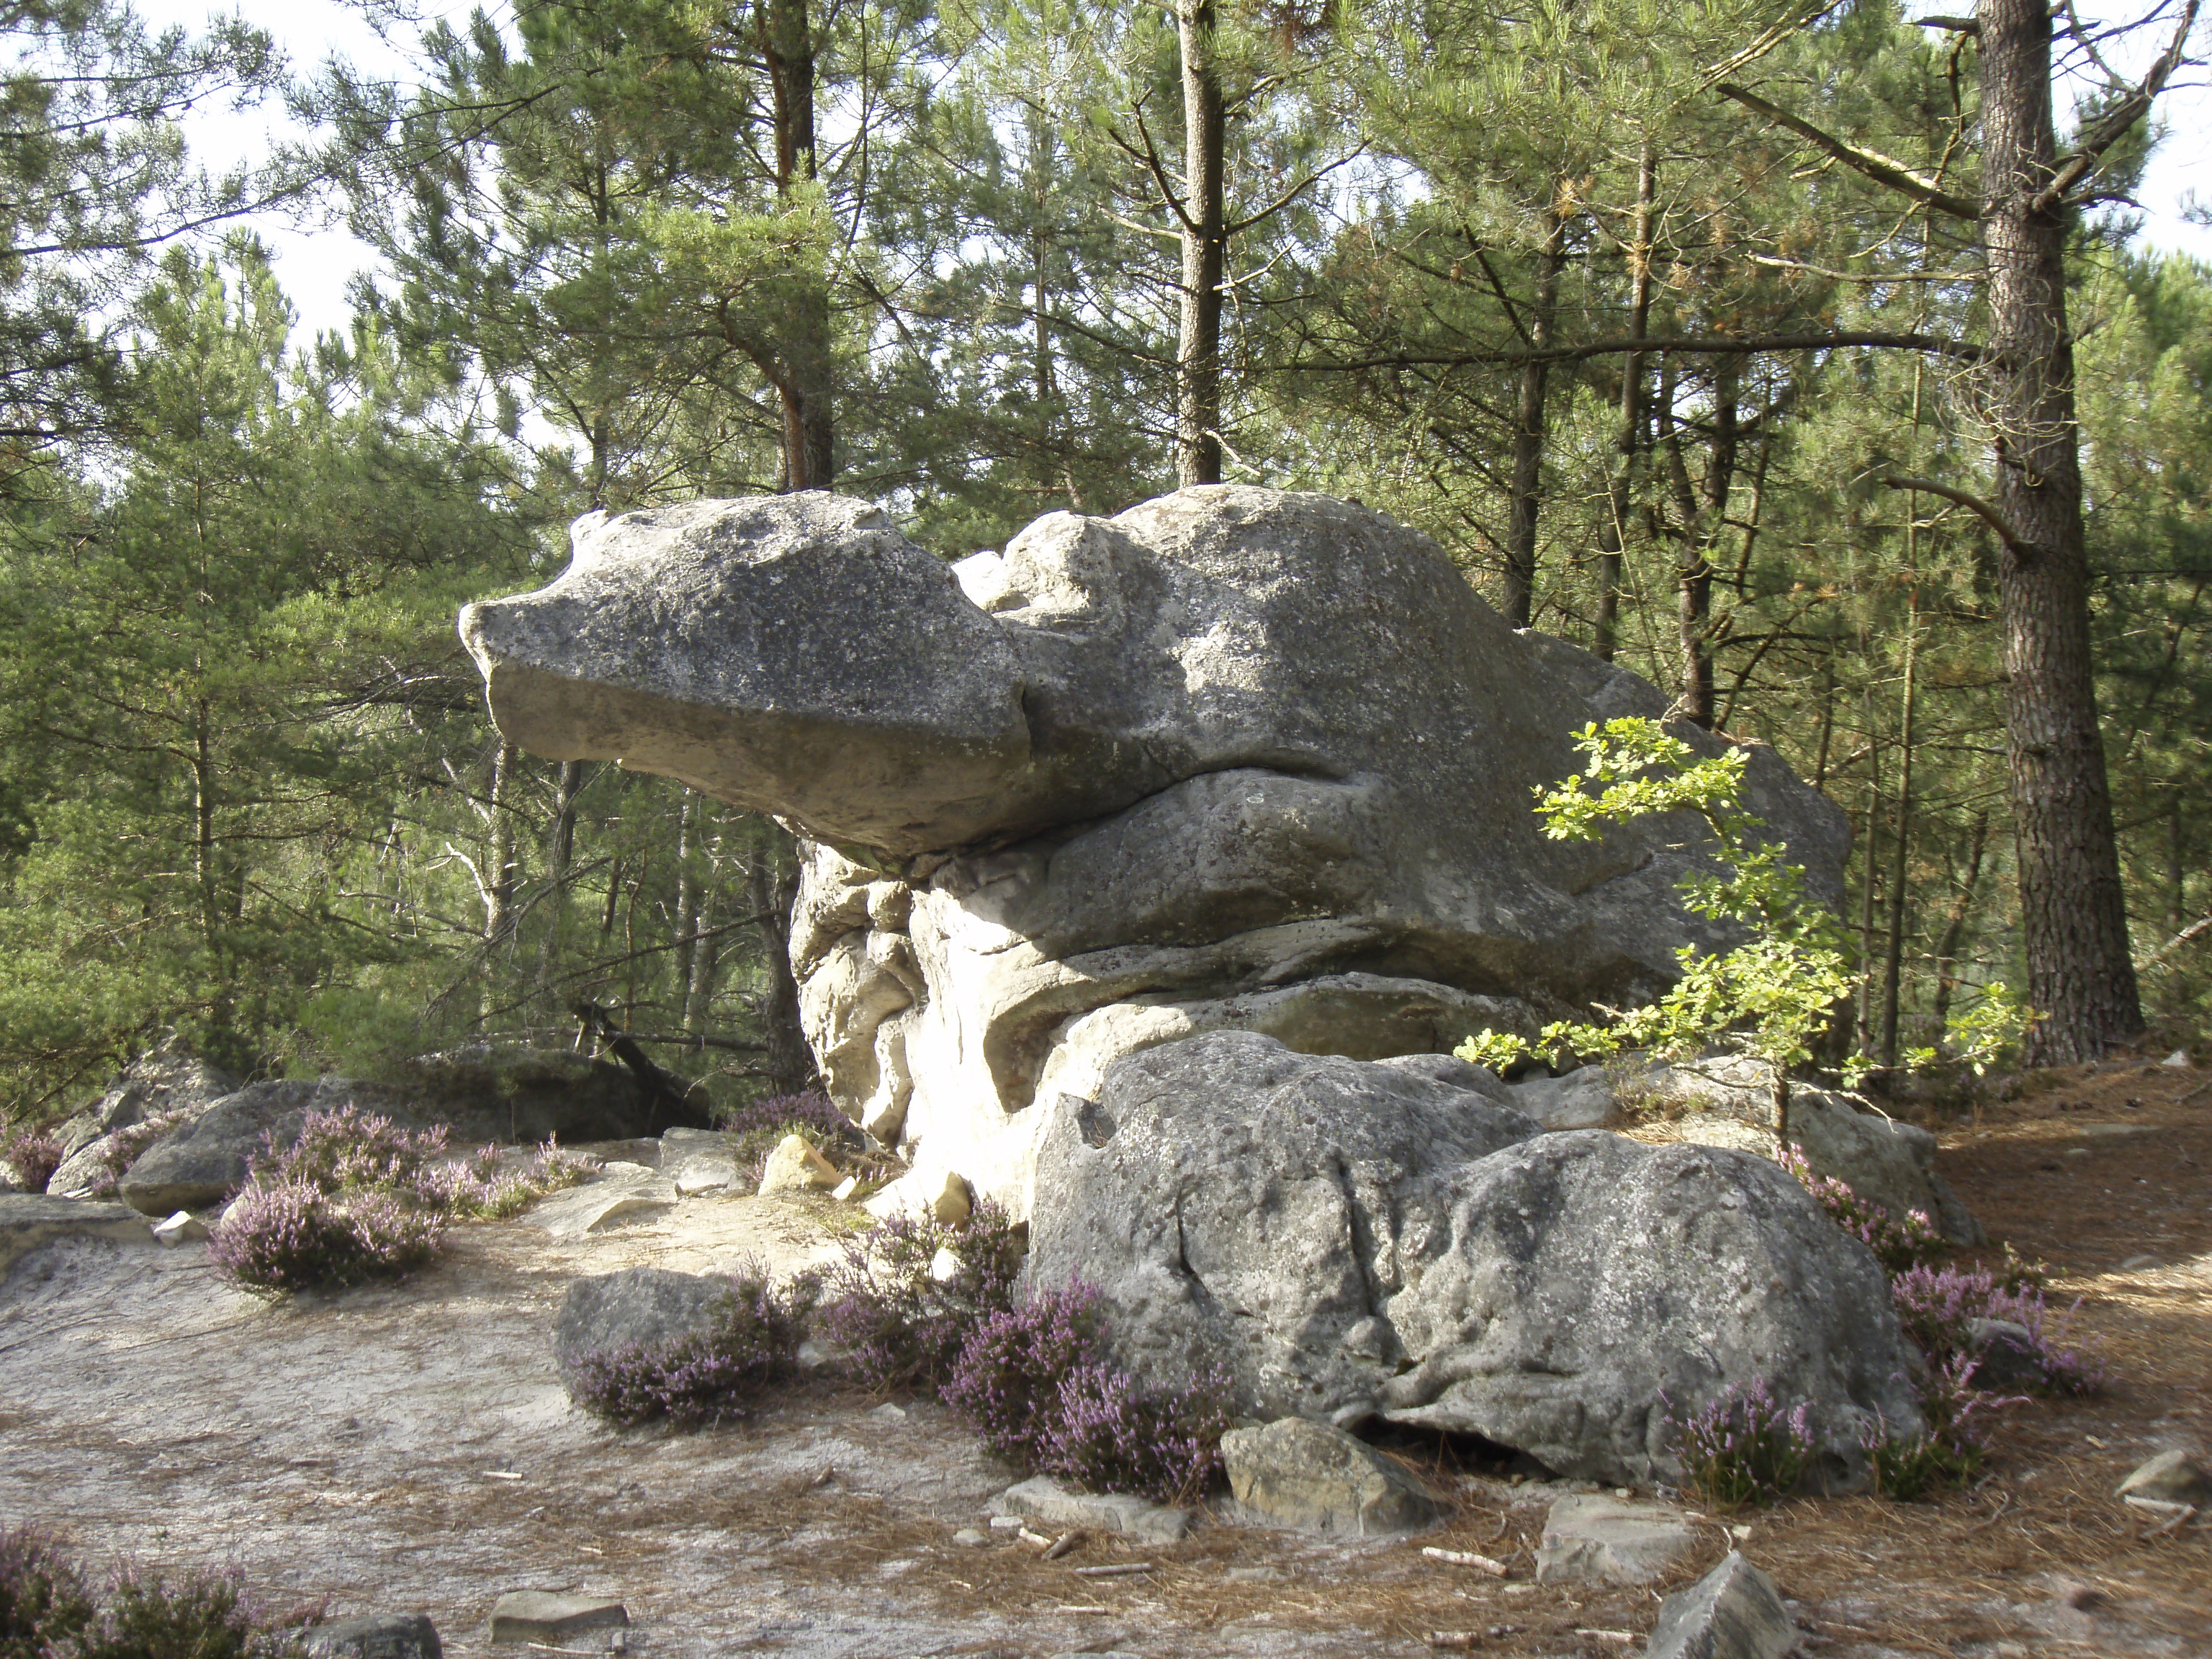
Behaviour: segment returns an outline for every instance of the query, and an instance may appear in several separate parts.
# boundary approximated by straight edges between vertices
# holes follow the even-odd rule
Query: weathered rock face
[[[1664,711],[1650,684],[1560,642],[1510,630],[1427,539],[1370,511],[1323,497],[1218,486],[1181,491],[1108,520],[1050,514],[995,554],[945,567],[863,504],[816,492],[580,520],[571,569],[541,592],[468,607],[460,623],[504,733],[538,753],[666,772],[736,805],[784,815],[813,839],[792,939],[808,1035],[835,1097],[873,1133],[1024,1209],[1042,1101],[1091,1095],[1120,1055],[1212,1030],[1261,1031],[1300,1049],[1370,1058],[1446,1049],[1481,1024],[1524,1029],[1570,1006],[1635,1000],[1666,983],[1691,924],[1674,901],[1687,823],[1638,825],[1595,846],[1544,840],[1529,792],[1575,769],[1571,733],[1593,719]],[[1748,798],[1828,896],[1839,892],[1844,820],[1767,750],[1753,751]]]
[[[1679,1480],[1666,1416],[1687,1417],[1733,1387],[1764,1379],[1779,1399],[1808,1403],[1833,1485],[1858,1477],[1858,1438],[1879,1411],[1893,1425],[1917,1421],[1908,1350],[1872,1253],[1834,1226],[1796,1181],[1765,1160],[1691,1145],[1656,1149],[1602,1131],[1547,1133],[1486,1092],[1486,1075],[1450,1060],[1417,1056],[1373,1063],[1297,1054],[1266,1037],[1225,1031],[1143,1052],[1115,1065],[1097,1102],[1060,1097],[1040,1148],[1028,1275],[1044,1286],[1079,1276],[1100,1290],[1118,1357],[1136,1369],[1172,1379],[1201,1355],[1228,1368],[1249,1412],[1353,1423],[1372,1416],[1475,1434],[1525,1450],[1560,1473],[1613,1483]]]
[[[67,1121],[60,1128],[64,1154],[72,1154],[101,1137],[153,1118],[200,1111],[240,1087],[240,1079],[190,1054],[173,1036],[130,1064],[95,1104]]]

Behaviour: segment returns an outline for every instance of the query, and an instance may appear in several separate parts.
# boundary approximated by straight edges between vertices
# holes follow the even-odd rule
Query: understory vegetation
[[[246,1595],[237,1574],[197,1571],[166,1575],[126,1563],[101,1580],[86,1573],[58,1538],[35,1527],[0,1525],[0,1654],[6,1659],[282,1659],[302,1651],[296,1629],[301,1620],[278,1620]]]
[[[435,1259],[453,1223],[511,1215],[538,1196],[581,1181],[594,1162],[546,1144],[518,1166],[504,1167],[500,1149],[488,1146],[466,1155],[449,1156],[446,1127],[411,1130],[348,1106],[333,1112],[308,1114],[295,1142],[254,1157],[246,1188],[228,1206],[210,1236],[209,1260],[218,1273],[246,1291],[270,1297],[406,1276]]]
[[[1227,1376],[1206,1370],[1172,1387],[1132,1376],[1109,1359],[1096,1295],[1082,1285],[1025,1293],[1018,1285],[1026,1231],[988,1200],[957,1224],[924,1216],[896,1216],[846,1246],[845,1259],[825,1279],[805,1275],[777,1290],[758,1267],[739,1272],[711,1331],[657,1346],[629,1346],[582,1356],[576,1398],[586,1408],[622,1425],[665,1419],[680,1427],[699,1427],[744,1415],[769,1389],[795,1376],[799,1346],[811,1334],[838,1372],[873,1388],[939,1398],[974,1430],[988,1449],[1025,1474],[1052,1474],[1086,1490],[1132,1492],[1164,1502],[1189,1501],[1201,1494],[1218,1468],[1219,1439],[1236,1420]]]

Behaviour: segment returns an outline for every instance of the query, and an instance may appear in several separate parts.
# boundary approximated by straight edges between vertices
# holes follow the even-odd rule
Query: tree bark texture
[[[1180,487],[1220,483],[1223,450],[1220,437],[1220,339],[1227,237],[1224,169],[1225,107],[1215,55],[1216,0],[1182,0],[1177,11],[1185,120],[1185,162],[1181,230],[1181,306],[1176,385],[1176,468]]]
[[[829,489],[834,480],[833,372],[829,292],[823,275],[802,264],[787,276],[791,298],[776,338],[772,362],[761,365],[778,392],[782,419],[783,489]],[[816,42],[805,0],[757,0],[755,15],[757,47],[771,87],[777,191],[787,207],[796,187],[817,179]]]
[[[2073,358],[2065,301],[2065,210],[2033,205],[2057,170],[2051,77],[2051,14],[2043,0],[1985,0],[1979,11],[1985,211],[1982,224],[1992,339],[1984,385],[1996,451],[1996,506],[2010,530],[1999,561],[2006,720],[2029,1005],[2045,1016],[2031,1027],[2025,1047],[2032,1065],[2090,1060],[2144,1029],[2128,931],[2094,681]]]
[[[1625,529],[1633,501],[1637,467],[1645,421],[1643,395],[1644,354],[1631,350],[1623,356],[1620,386],[1614,460],[1609,477],[1605,515],[1599,529],[1599,592],[1593,651],[1603,660],[1612,661],[1618,648],[1619,609],[1622,582]],[[1654,146],[1645,142],[1639,166],[1638,193],[1629,255],[1632,295],[1629,338],[1640,340],[1648,335],[1652,293],[1653,242],[1656,213],[1656,161]]]
[[[1523,365],[1519,386],[1511,469],[1510,507],[1501,611],[1510,625],[1519,629],[1531,625],[1546,436],[1549,363],[1538,359]],[[1559,283],[1566,258],[1566,221],[1557,212],[1546,215],[1547,234],[1540,258],[1538,280],[1529,315],[1528,340],[1533,349],[1546,349],[1553,343]]]
[[[763,842],[752,854],[748,872],[748,896],[763,943],[766,993],[760,1012],[761,1033],[767,1046],[763,1068],[780,1090],[793,1093],[810,1085],[816,1077],[813,1057],[804,1035],[796,981],[789,960],[789,931],[798,884],[797,853],[788,836],[775,824],[763,823]]]

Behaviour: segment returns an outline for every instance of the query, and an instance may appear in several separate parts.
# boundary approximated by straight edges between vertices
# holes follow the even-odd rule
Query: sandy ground
[[[577,1243],[554,1243],[527,1217],[462,1231],[448,1259],[404,1285],[267,1306],[223,1286],[199,1249],[68,1241],[32,1252],[0,1286],[0,1516],[62,1527],[90,1559],[234,1566],[272,1604],[324,1601],[332,1618],[373,1610],[427,1610],[456,1656],[528,1653],[483,1640],[491,1602],[509,1588],[566,1589],[621,1596],[635,1620],[629,1645],[652,1656],[1141,1656],[1415,1655],[1436,1631],[1473,1633],[1477,1652],[1566,1656],[1638,1652],[1662,1591],[1716,1561],[1731,1540],[1777,1576],[1820,1656],[2212,1656],[2212,1532],[2200,1523],[2162,1534],[2108,1496],[2122,1474],[2155,1449],[2212,1440],[2212,1089],[2204,1074],[2121,1067],[2045,1079],[2033,1096],[1945,1131],[1944,1169],[1994,1234],[2050,1262],[2082,1334],[2104,1344],[2118,1380],[2099,1400],[2039,1403],[2009,1414],[1982,1484],[1933,1504],[1806,1500],[1713,1520],[1707,1549],[1657,1589],[1530,1585],[1528,1552],[1555,1486],[1459,1444],[1413,1439],[1398,1449],[1460,1498],[1454,1521],[1415,1540],[1340,1547],[1218,1523],[1164,1551],[1096,1540],[1049,1565],[1016,1541],[969,1550],[951,1541],[1008,1480],[937,1407],[809,1385],[744,1423],[690,1437],[606,1429],[568,1407],[550,1361],[552,1313],[572,1278],[638,1264],[708,1272],[757,1256],[787,1272],[836,1253],[826,1205],[710,1198]],[[1513,1557],[1516,1577],[1503,1584],[1422,1557],[1424,1543]],[[1085,1580],[1075,1567],[1142,1559],[1153,1572]]]

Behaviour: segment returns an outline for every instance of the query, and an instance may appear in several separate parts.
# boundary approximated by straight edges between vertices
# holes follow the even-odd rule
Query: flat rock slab
[[[55,1239],[68,1237],[104,1238],[132,1243],[150,1243],[153,1236],[145,1216],[125,1204],[65,1199],[40,1194],[0,1194],[0,1273],[32,1250]]]
[[[305,1659],[442,1659],[442,1644],[428,1615],[414,1614],[375,1614],[331,1622],[313,1627],[303,1635]]]
[[[1798,1632],[1771,1579],[1737,1552],[1731,1552],[1714,1570],[1692,1586],[1668,1596],[1662,1604],[1645,1650],[1646,1659],[1784,1659],[1798,1644]]]
[[[554,1238],[574,1239],[600,1231],[614,1223],[672,1206],[678,1201],[675,1184],[641,1165],[612,1163],[604,1167],[599,1176],[582,1186],[551,1195],[532,1211],[532,1220]]]
[[[1657,1577],[1695,1550],[1697,1538],[1681,1511],[1669,1504],[1634,1503],[1603,1496],[1569,1495],[1553,1503],[1536,1552],[1536,1577],[1539,1583],[1589,1580],[1638,1584]]]
[[[626,1626],[629,1622],[625,1607],[619,1601],[544,1591],[520,1590],[502,1595],[495,1605],[489,1621],[489,1640],[494,1644],[538,1642],[556,1643],[585,1631]]]
[[[2132,1497],[2156,1502],[2203,1505],[2212,1503],[2212,1473],[2184,1449],[2172,1449],[2145,1462],[2130,1473],[2117,1489],[2116,1495],[2124,1498]]]
[[[1040,1476],[1012,1486],[994,1501],[993,1512],[1067,1528],[1079,1527],[1115,1533],[1146,1543],[1165,1544],[1179,1540],[1189,1532],[1193,1518],[1189,1510],[1164,1506],[1128,1494],[1089,1494],[1073,1492],[1048,1477]]]
[[[1221,1441],[1224,1462],[1234,1497],[1248,1515],[1266,1523],[1325,1534],[1370,1536],[1407,1531],[1430,1522],[1441,1512],[1439,1505],[1404,1468],[1340,1428],[1292,1418],[1261,1427],[1231,1431]]]

